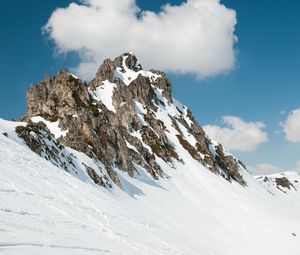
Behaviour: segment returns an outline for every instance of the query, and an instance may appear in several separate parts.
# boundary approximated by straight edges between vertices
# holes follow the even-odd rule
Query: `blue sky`
[[[168,73],[173,83],[173,92],[175,97],[190,107],[197,120],[203,125],[212,125],[223,126],[222,116],[234,115],[242,119],[246,122],[263,122],[266,126],[263,131],[268,133],[268,141],[260,144],[252,151],[236,151],[235,154],[251,166],[261,163],[269,163],[287,169],[292,168],[300,158],[300,143],[288,142],[279,123],[285,121],[289,112],[300,107],[300,33],[298,18],[300,2],[292,0],[282,1],[267,0],[257,1],[222,0],[222,4],[235,10],[237,15],[237,24],[234,31],[239,41],[235,44],[236,62],[234,69],[227,73],[218,75],[203,79],[197,79],[195,75],[185,75],[172,72]],[[15,118],[21,115],[26,109],[26,90],[30,84],[42,80],[46,71],[54,75],[61,66],[72,68],[78,64],[80,58],[75,54],[66,54],[56,55],[54,49],[55,45],[42,34],[41,27],[46,24],[52,12],[58,7],[65,7],[73,1],[51,0],[18,0],[1,2],[0,15],[0,27],[3,35],[0,41],[0,72],[1,76],[0,117],[6,119]],[[137,3],[141,9],[159,12],[161,5],[168,3],[181,5],[182,1],[156,1],[138,0]]]

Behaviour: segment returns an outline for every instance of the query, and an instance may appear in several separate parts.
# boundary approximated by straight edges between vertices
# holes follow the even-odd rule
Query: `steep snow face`
[[[289,208],[293,208],[295,210],[300,214],[300,174],[296,172],[282,172],[282,173],[260,176],[256,176],[257,181],[273,196],[279,200],[283,205]]]
[[[116,189],[108,190],[62,170],[31,151],[19,140],[14,131],[15,123],[0,120],[0,254],[10,255],[39,254],[58,254],[62,255],[81,254],[149,254],[234,255],[299,254],[300,230],[300,213],[293,208],[283,205],[278,198],[269,193],[248,174],[243,174],[249,186],[243,187],[235,182],[231,183],[210,172],[193,160],[188,161],[185,165],[175,162],[175,169],[162,161],[167,178],[154,181],[145,170],[136,165],[138,174],[132,179],[127,174],[115,168],[123,183],[124,190]],[[87,159],[83,157],[79,159],[87,163]]]
[[[107,80],[104,80],[101,85],[97,87],[95,91],[89,90],[90,93],[95,100],[100,101],[111,111],[114,112],[116,112],[116,110],[112,102],[113,90],[115,89],[116,85],[115,83],[112,83]]]

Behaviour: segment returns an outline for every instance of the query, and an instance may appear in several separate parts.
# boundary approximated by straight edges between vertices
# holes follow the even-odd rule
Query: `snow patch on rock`
[[[45,123],[45,124],[50,131],[55,137],[57,139],[62,136],[63,137],[69,132],[67,131],[63,131],[59,126],[59,121],[53,122],[48,121],[43,118],[44,117],[38,116],[34,116],[36,117],[32,117],[31,120],[32,122],[37,123],[41,121],[41,122]]]

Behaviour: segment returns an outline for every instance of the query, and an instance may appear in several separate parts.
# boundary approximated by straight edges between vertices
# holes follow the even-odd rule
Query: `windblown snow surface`
[[[278,255],[300,255],[300,219],[299,210],[289,206],[277,196],[271,194],[248,173],[243,173],[248,185],[243,187],[235,182],[231,183],[212,173],[197,163],[186,153],[185,163],[175,170],[165,163],[164,170],[169,177],[155,181],[141,170],[139,175],[132,178],[118,170],[124,190],[115,187],[111,190],[100,187],[70,174],[56,167],[27,148],[14,132],[15,125],[23,124],[0,120],[0,254],[11,255],[42,255],[57,254],[61,255],[88,254],[149,254],[153,255],[174,254],[209,255]]]

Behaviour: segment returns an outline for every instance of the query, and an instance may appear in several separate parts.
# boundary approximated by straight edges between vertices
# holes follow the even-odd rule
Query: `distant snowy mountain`
[[[300,214],[300,173],[289,171],[291,172],[284,172],[276,174],[260,176],[256,176],[256,178],[261,185],[273,196],[279,199],[280,202],[289,208],[293,208],[295,210]]]
[[[88,85],[63,68],[55,77],[47,75],[43,81],[30,87],[27,94],[28,108],[20,122],[0,120],[0,254],[198,254],[208,255],[273,254],[299,254],[300,220],[300,203],[292,204],[292,199],[283,199],[276,193],[285,195],[295,193],[294,201],[299,194],[298,176],[288,176],[288,180],[269,177],[258,177],[258,181],[249,173],[243,163],[223,149],[221,145],[209,138],[193,117],[191,111],[172,97],[171,83],[163,72],[153,70],[144,71],[133,54],[127,52],[114,60],[105,60],[92,81]]]

